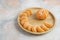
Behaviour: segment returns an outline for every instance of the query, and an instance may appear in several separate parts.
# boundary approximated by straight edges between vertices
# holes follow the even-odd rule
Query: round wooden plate
[[[25,12],[24,11],[29,9],[33,11],[34,12],[35,12],[40,9],[44,9],[42,8],[29,8],[24,10],[18,15],[18,16],[17,20],[20,27],[24,30],[29,33],[36,34],[43,34],[48,32],[52,30],[50,29],[53,29],[55,24],[55,18],[53,14],[49,11],[49,16],[52,18],[50,20],[47,18],[47,20],[43,20],[46,21],[47,21],[49,20],[49,22],[52,22],[53,25],[52,28],[51,27],[48,31],[40,32],[33,32],[26,29],[22,27],[22,25],[20,23],[20,17],[21,13]],[[29,18],[30,23],[32,23],[32,21],[30,21],[35,19],[32,19],[36,16],[32,16],[30,17]],[[34,23],[39,24],[40,23],[41,25],[41,22],[44,22],[42,21],[38,21],[40,22],[38,23],[36,19],[36,22],[33,22],[34,25]]]

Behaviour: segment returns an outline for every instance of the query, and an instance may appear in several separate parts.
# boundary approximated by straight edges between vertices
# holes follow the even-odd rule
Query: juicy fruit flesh
[[[37,19],[46,19],[48,14],[48,11],[44,9],[41,9],[37,11],[36,16]]]

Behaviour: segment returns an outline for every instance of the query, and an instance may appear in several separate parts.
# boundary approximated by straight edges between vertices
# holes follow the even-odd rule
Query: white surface
[[[13,1],[12,4],[10,4],[11,2],[10,1],[6,1],[6,0],[4,1],[4,0],[0,0],[0,40],[60,40],[60,6],[55,6],[55,5],[48,5],[46,2],[43,2],[43,1],[37,1],[37,0],[27,0],[28,1],[20,0],[20,1],[17,1],[16,0],[14,2],[16,2],[16,5],[13,4]],[[55,26],[55,28],[50,32],[43,35],[32,35],[32,34],[27,33],[20,28],[19,27],[17,23],[17,17],[20,11],[21,12],[23,9],[29,8],[29,7],[42,7],[42,8],[45,8],[49,10],[52,12],[56,19],[56,25]],[[6,3],[7,2],[7,4]],[[12,0],[11,0],[12,1]],[[6,1],[6,2],[5,1]],[[8,4],[8,5],[7,5]],[[12,6],[13,5],[13,6]]]

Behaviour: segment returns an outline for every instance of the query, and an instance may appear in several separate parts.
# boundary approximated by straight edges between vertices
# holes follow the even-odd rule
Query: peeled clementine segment
[[[32,11],[30,10],[26,10],[25,13],[29,16],[33,15],[32,14]]]
[[[26,30],[29,26],[29,23],[25,22],[23,26]]]
[[[24,20],[20,20],[23,21],[28,21],[28,19],[22,19]]]
[[[20,18],[21,21],[28,21],[28,18],[23,16],[23,17]]]
[[[44,32],[44,30],[39,26],[36,27],[37,32]]]
[[[49,28],[53,27],[51,26],[53,25],[47,22],[45,22],[44,25]]]
[[[19,20],[28,19],[28,17],[24,16],[23,16],[19,18],[21,19]]]
[[[30,24],[28,28],[26,29],[30,31],[32,30],[32,26]]]
[[[24,20],[26,19],[22,20],[21,21],[22,26],[25,22],[28,22],[28,20]]]
[[[39,26],[44,30],[46,31],[50,29],[48,28],[44,25]]]
[[[21,15],[21,18],[23,16],[27,16],[27,14],[23,12]]]
[[[32,32],[36,32],[36,27],[34,25],[32,28]]]

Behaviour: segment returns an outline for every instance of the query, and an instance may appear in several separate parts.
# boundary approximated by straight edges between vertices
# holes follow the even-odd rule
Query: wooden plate
[[[48,11],[49,13],[48,17],[44,20],[37,20],[35,17],[35,13],[39,10],[44,8],[29,8],[24,10],[18,15],[18,19],[17,20],[20,27],[27,32],[34,34],[43,34],[48,32],[52,29],[54,28],[55,22],[55,18],[51,12],[49,11]],[[39,25],[46,21],[47,22],[51,23],[53,25],[52,28],[51,27],[48,31],[40,32],[33,32],[28,30],[24,28],[23,27],[20,23],[20,17],[21,13],[22,13],[26,10],[30,10],[28,9],[32,10],[33,14],[33,15],[28,18],[29,19],[29,23],[33,25]]]

